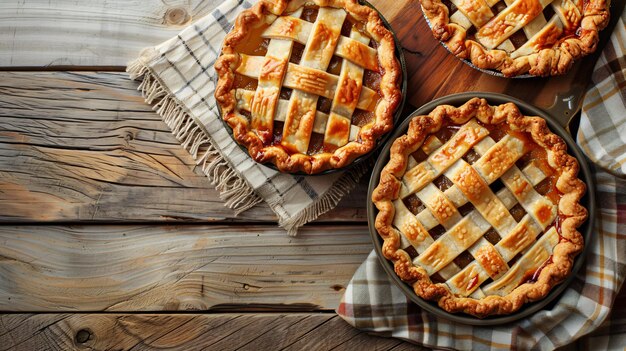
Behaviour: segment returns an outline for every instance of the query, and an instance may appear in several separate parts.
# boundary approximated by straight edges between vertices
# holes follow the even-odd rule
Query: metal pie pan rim
[[[541,310],[557,299],[575,278],[583,264],[590,247],[590,241],[594,225],[596,208],[595,193],[595,188],[591,171],[584,155],[571,137],[556,121],[545,112],[523,101],[506,95],[486,92],[470,92],[446,96],[432,101],[424,105],[412,113],[397,128],[379,155],[371,176],[368,189],[367,212],[369,232],[379,261],[390,278],[394,283],[412,301],[425,310],[439,317],[458,323],[479,326],[493,326],[513,322],[529,316]],[[586,194],[581,200],[581,204],[588,209],[588,220],[578,228],[584,239],[585,244],[583,250],[575,259],[571,272],[565,280],[553,288],[544,299],[531,303],[527,303],[514,313],[507,315],[498,315],[484,318],[480,318],[464,313],[453,314],[442,309],[434,302],[425,300],[417,295],[410,285],[401,280],[394,271],[392,262],[387,260],[382,253],[382,240],[374,226],[375,217],[378,211],[371,200],[372,193],[380,178],[380,172],[389,159],[389,151],[394,140],[406,132],[411,119],[415,116],[430,113],[437,105],[446,104],[458,106],[474,97],[485,98],[490,104],[515,103],[525,115],[538,116],[544,118],[552,132],[558,135],[567,143],[568,153],[576,158],[580,165],[579,177],[587,186]]]

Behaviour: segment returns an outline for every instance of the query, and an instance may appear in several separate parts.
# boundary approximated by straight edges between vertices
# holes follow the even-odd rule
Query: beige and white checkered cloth
[[[386,336],[392,336],[429,347],[465,350],[493,350],[526,349],[549,350],[566,345],[596,330],[591,336],[585,337],[579,345],[585,350],[626,350],[626,321],[625,310],[611,312],[611,307],[626,277],[626,181],[595,167],[593,174],[597,183],[598,210],[595,230],[589,243],[591,247],[585,264],[576,278],[554,304],[529,317],[510,324],[487,327],[476,327],[454,323],[427,313],[409,301],[387,276],[373,251],[355,274],[347,288],[337,311],[347,322],[360,329]],[[626,58],[624,54],[626,39],[626,11],[618,24],[594,71],[593,84],[586,95],[578,141],[589,158],[614,174],[624,176],[626,171]]]
[[[297,228],[335,207],[339,200],[353,188],[365,171],[365,167],[358,166],[347,172],[321,176],[294,176],[280,173],[255,162],[238,146],[222,123],[214,96],[216,73],[213,66],[219,54],[224,37],[230,30],[236,16],[244,9],[251,7],[255,1],[227,0],[210,14],[192,24],[175,37],[155,47],[144,50],[139,58],[129,64],[127,69],[133,79],[142,79],[140,88],[148,103],[152,104],[183,145],[191,154],[220,192],[225,204],[240,213],[264,200],[278,216],[279,225],[284,228],[292,235],[296,234]]]

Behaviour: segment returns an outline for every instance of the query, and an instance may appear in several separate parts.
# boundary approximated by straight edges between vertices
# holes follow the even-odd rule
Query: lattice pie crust
[[[594,51],[598,42],[599,31],[608,25],[609,18],[609,0],[420,0],[424,14],[431,23],[432,31],[436,38],[446,44],[450,51],[460,58],[469,60],[479,68],[501,71],[506,76],[515,76],[527,73],[537,76],[558,75],[567,72],[575,60]]]
[[[583,249],[583,239],[577,229],[586,219],[587,211],[579,202],[587,187],[577,177],[579,166],[575,158],[568,155],[565,142],[550,131],[542,118],[524,116],[513,103],[490,107],[485,99],[474,98],[460,107],[439,106],[428,115],[414,117],[406,134],[395,140],[390,151],[390,161],[383,169],[372,199],[378,210],[375,226],[383,240],[383,255],[392,262],[399,277],[413,286],[415,293],[426,299],[437,301],[440,307],[450,312],[463,312],[481,317],[497,314],[510,314],[527,302],[541,299],[570,273],[574,257]]]
[[[274,163],[281,171],[313,174],[328,169],[345,167],[358,157],[372,150],[378,138],[392,129],[394,114],[401,100],[399,85],[401,70],[395,55],[395,45],[392,33],[386,29],[376,11],[353,0],[273,0],[261,0],[255,6],[239,14],[233,29],[226,37],[221,55],[215,66],[219,76],[216,98],[221,108],[222,117],[232,128],[235,139],[247,148],[252,158],[261,163]]]

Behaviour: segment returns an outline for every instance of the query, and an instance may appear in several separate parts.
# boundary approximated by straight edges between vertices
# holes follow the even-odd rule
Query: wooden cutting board
[[[369,0],[391,24],[402,46],[407,64],[408,78],[407,104],[418,107],[436,98],[455,93],[471,91],[481,91],[507,94],[530,103],[546,111],[565,126],[580,111],[583,95],[590,80],[593,68],[619,16],[613,16],[610,24],[602,33],[598,50],[593,54],[575,63],[569,73],[561,76],[545,78],[502,78],[478,71],[448,52],[434,37],[422,13],[418,0]],[[614,15],[623,12],[625,0],[613,1],[611,11]]]

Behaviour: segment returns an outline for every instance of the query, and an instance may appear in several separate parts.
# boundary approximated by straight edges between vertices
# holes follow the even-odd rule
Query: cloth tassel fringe
[[[213,144],[207,134],[185,110],[177,99],[164,88],[145,64],[141,58],[128,64],[127,70],[132,80],[144,77],[138,88],[147,103],[152,105],[154,110],[160,115],[162,119],[170,128],[173,134],[185,149],[190,153],[197,165],[201,166],[203,172],[220,193],[220,199],[225,202],[225,206],[234,210],[236,216],[260,203],[262,199],[255,194],[253,189],[229,165],[227,161]]]
[[[159,114],[183,147],[188,151],[207,177],[220,193],[220,199],[238,215],[263,201],[227,161],[205,131],[187,112],[173,94],[168,92],[146,64],[147,60],[141,57],[128,65],[127,70],[132,80],[143,78],[138,88],[147,103],[152,105],[154,110]],[[354,188],[367,169],[366,165],[360,164],[344,174],[327,192],[312,205],[292,217],[279,219],[279,226],[283,227],[291,236],[295,236],[299,227],[315,219],[320,215],[334,208],[342,198]],[[273,210],[278,204],[269,203]]]

